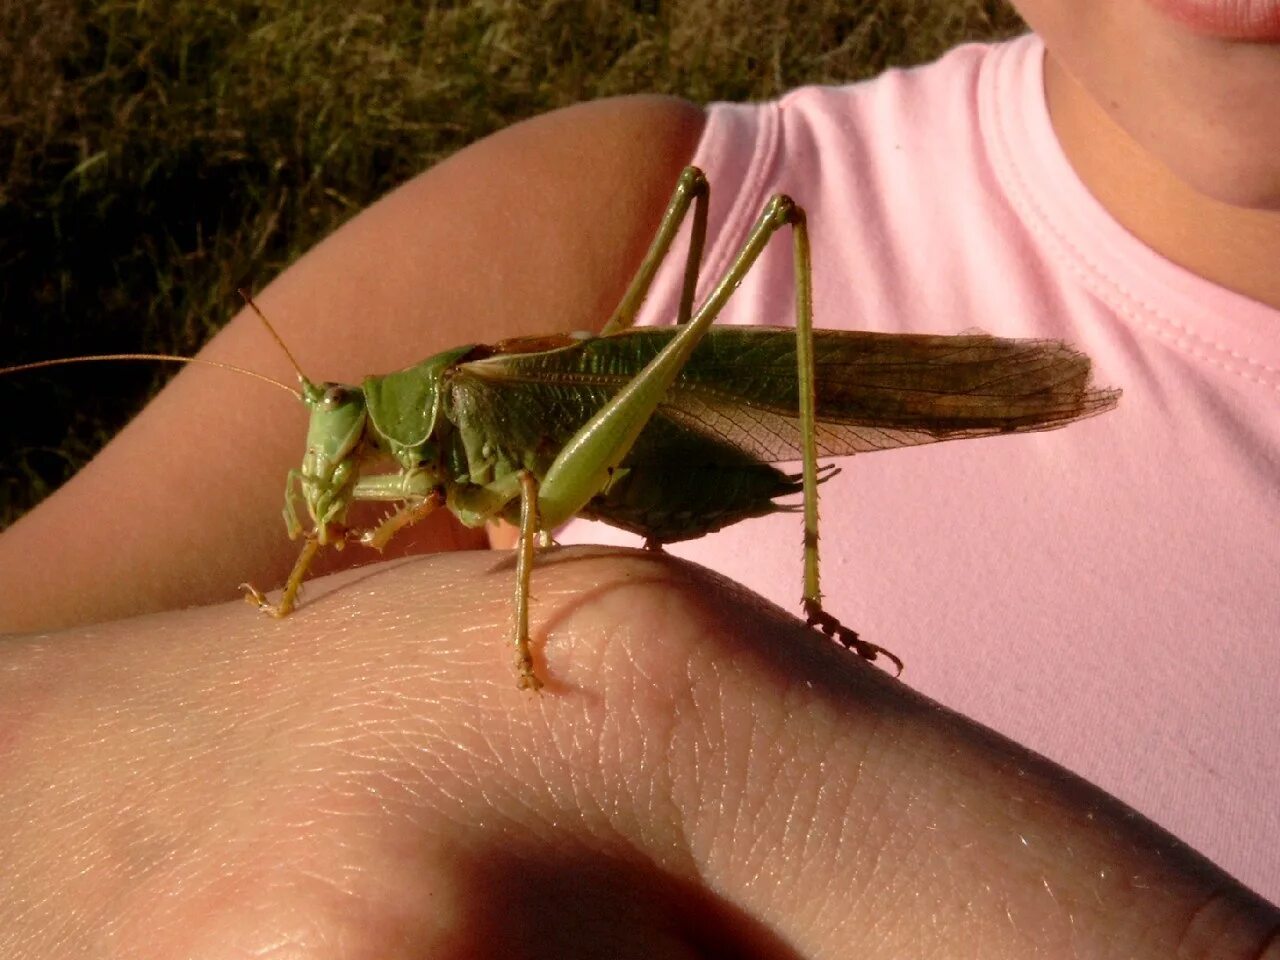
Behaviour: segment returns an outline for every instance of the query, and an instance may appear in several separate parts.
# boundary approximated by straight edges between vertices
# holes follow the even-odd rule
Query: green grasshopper
[[[690,166],[682,174],[650,248],[622,300],[600,335],[556,335],[453,348],[398,372],[365,378],[360,386],[312,382],[294,363],[310,418],[303,464],[287,475],[284,516],[289,537],[304,544],[276,605],[252,585],[242,585],[248,601],[277,618],[292,612],[309,567],[320,550],[353,542],[380,550],[401,530],[443,506],[472,528],[498,518],[519,524],[513,638],[519,687],[540,688],[530,653],[529,594],[535,551],[553,529],[578,515],[640,533],[649,547],[704,535],[741,520],[791,508],[777,500],[802,492],[804,533],[803,608],[810,623],[870,660],[888,652],[863,640],[823,609],[819,584],[817,487],[834,472],[817,459],[949,439],[1056,428],[1114,407],[1119,392],[1091,386],[1089,358],[1057,341],[1016,341],[983,335],[935,336],[813,330],[809,243],[804,212],[783,194],[770,199],[729,269],[695,313],[693,303],[706,227],[709,187],[701,171]],[[792,227],[796,284],[795,329],[711,326],[774,233]],[[693,219],[676,327],[632,329],[639,307],[691,206]],[[352,530],[344,524],[349,505],[358,500],[387,501],[398,507],[374,528]],[[799,459],[801,473],[786,474],[772,464]],[[311,524],[304,530],[299,501]]]

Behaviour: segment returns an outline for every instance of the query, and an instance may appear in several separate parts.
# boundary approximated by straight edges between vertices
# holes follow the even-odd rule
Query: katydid
[[[693,302],[705,233],[709,187],[701,171],[690,166],[682,174],[650,248],[621,302],[598,336],[565,334],[461,346],[389,375],[366,377],[360,386],[312,382],[294,363],[310,418],[304,461],[286,479],[284,516],[289,537],[305,541],[277,604],[246,583],[246,599],[276,618],[292,612],[310,565],[320,550],[354,542],[380,550],[402,529],[443,506],[469,527],[500,518],[519,524],[513,638],[519,687],[541,687],[530,653],[528,597],[536,546],[554,529],[577,515],[593,518],[642,534],[650,547],[703,535],[739,521],[788,508],[778,498],[803,493],[804,553],[803,608],[809,622],[870,660],[887,651],[861,639],[822,608],[819,582],[817,488],[833,468],[818,469],[818,459],[949,439],[1053,429],[1114,407],[1119,392],[1092,386],[1089,358],[1058,341],[1017,341],[973,333],[954,336],[813,331],[809,245],[804,212],[786,195],[771,198],[730,268],[695,312]],[[774,233],[792,227],[796,287],[794,328],[718,327],[712,324]],[[691,206],[694,218],[675,327],[633,328],[639,307]],[[347,508],[358,499],[399,505],[384,521],[367,530],[346,527]],[[786,474],[772,464],[800,460],[800,474]],[[374,472],[389,458],[395,469]],[[304,530],[299,500],[310,522]]]

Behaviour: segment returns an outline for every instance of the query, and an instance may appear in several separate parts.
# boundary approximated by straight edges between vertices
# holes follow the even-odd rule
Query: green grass
[[[1014,14],[998,0],[689,0],[685,2],[554,0],[413,3],[363,0],[168,0],[0,0],[0,57],[9,80],[0,93],[0,364],[77,354],[145,350],[193,352],[238,308],[237,286],[259,287],[345,219],[396,184],[477,138],[522,118],[581,100],[641,91],[671,92],[696,101],[765,98],[802,83],[853,81],[895,65],[927,61],[961,40],[1006,36],[1021,28]],[[9,523],[67,478],[137,410],[166,374],[130,365],[102,364],[0,378],[0,402],[8,421],[0,437],[0,526]]]

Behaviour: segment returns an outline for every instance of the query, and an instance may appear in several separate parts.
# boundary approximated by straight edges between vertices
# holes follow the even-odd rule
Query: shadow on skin
[[[663,957],[712,957],[730,960],[803,960],[801,955],[761,921],[703,886],[673,875],[640,858],[585,851],[547,852],[496,847],[482,847],[466,852],[454,874],[457,901],[468,906],[453,931],[461,955],[477,957],[601,957],[646,960]],[[441,953],[450,954],[451,945],[445,943]]]

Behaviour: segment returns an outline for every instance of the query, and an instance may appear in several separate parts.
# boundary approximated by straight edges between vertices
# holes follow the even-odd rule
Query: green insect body
[[[300,497],[312,522],[306,545],[277,605],[249,586],[249,599],[277,617],[291,611],[307,568],[318,547],[353,540],[380,549],[402,527],[443,506],[471,527],[499,518],[520,524],[514,639],[520,686],[539,687],[529,651],[528,592],[536,538],[576,515],[597,519],[643,535],[650,546],[697,537],[745,519],[792,508],[779,500],[803,492],[806,535],[804,605],[810,621],[870,659],[885,651],[858,638],[821,607],[818,585],[816,486],[825,477],[816,460],[948,439],[1051,429],[1114,407],[1118,393],[1091,386],[1089,358],[1059,342],[1006,340],[979,334],[942,336],[811,330],[808,249],[803,213],[785,196],[772,199],[735,263],[695,315],[691,301],[705,226],[706,183],[698,170],[686,170],[641,271],[602,335],[536,337],[455,348],[397,373],[366,378],[360,387],[302,384],[312,416],[303,468],[290,473],[285,514],[291,537],[303,533],[295,501]],[[712,322],[773,232],[786,224],[795,228],[797,328],[712,327]],[[690,203],[697,205],[678,325],[672,328],[627,329]],[[403,505],[376,529],[353,531],[344,527],[346,508],[356,500],[395,500]],[[395,472],[364,474],[367,466],[390,457],[399,466]],[[773,464],[800,460],[803,473],[787,474]]]
[[[472,526],[495,518],[519,522],[519,499],[506,499],[511,477],[525,469],[540,481],[571,437],[670,342],[675,330],[662,328],[631,331],[523,353],[521,341],[456,349],[391,377],[367,377],[361,389],[337,388],[346,399],[338,412],[316,414],[312,433],[326,434],[318,418],[367,411],[365,443],[370,453],[390,453],[422,488],[445,490],[449,507]],[[794,399],[798,390],[794,329],[721,327],[708,330],[607,485],[577,512],[637,533],[656,544],[695,538],[742,520],[784,509],[777,499],[802,492],[802,480],[771,465],[802,458],[802,427]],[[1088,361],[1067,348],[981,336],[911,336],[857,332],[814,331],[818,455],[833,457],[951,438],[1049,428],[1057,417],[1078,418],[1080,393],[1087,384]],[[402,392],[387,384],[413,374],[414,404],[405,406]],[[1047,388],[1042,362],[1054,362],[1058,391]],[[503,492],[492,502],[483,491],[496,485]],[[547,337],[531,342],[545,348]]]
[[[528,598],[535,548],[549,531],[577,515],[598,519],[643,535],[650,546],[697,537],[748,518],[795,508],[778,500],[803,493],[804,547],[803,605],[809,622],[869,659],[888,652],[862,640],[821,607],[818,570],[817,487],[833,468],[819,468],[818,459],[950,439],[1052,429],[1112,408],[1119,393],[1091,385],[1089,358],[1060,342],[1007,340],[980,334],[945,336],[813,331],[808,240],[804,214],[788,197],[771,198],[735,261],[695,313],[693,299],[706,225],[707,183],[700,170],[686,168],[649,251],[621,303],[599,336],[555,335],[457,347],[398,372],[366,378],[359,387],[313,383],[297,370],[310,419],[303,463],[287,477],[284,514],[289,535],[305,541],[278,604],[247,584],[247,599],[275,617],[291,612],[308,569],[319,549],[355,542],[381,550],[401,529],[443,507],[472,527],[500,517],[519,524],[513,639],[519,686],[539,688],[530,651]],[[712,324],[773,233],[792,227],[796,283],[795,328],[716,327]],[[638,308],[691,205],[693,224],[676,327],[631,329]],[[398,504],[389,517],[371,529],[348,529],[347,508],[360,499]],[[802,473],[788,474],[773,464],[799,460]]]

